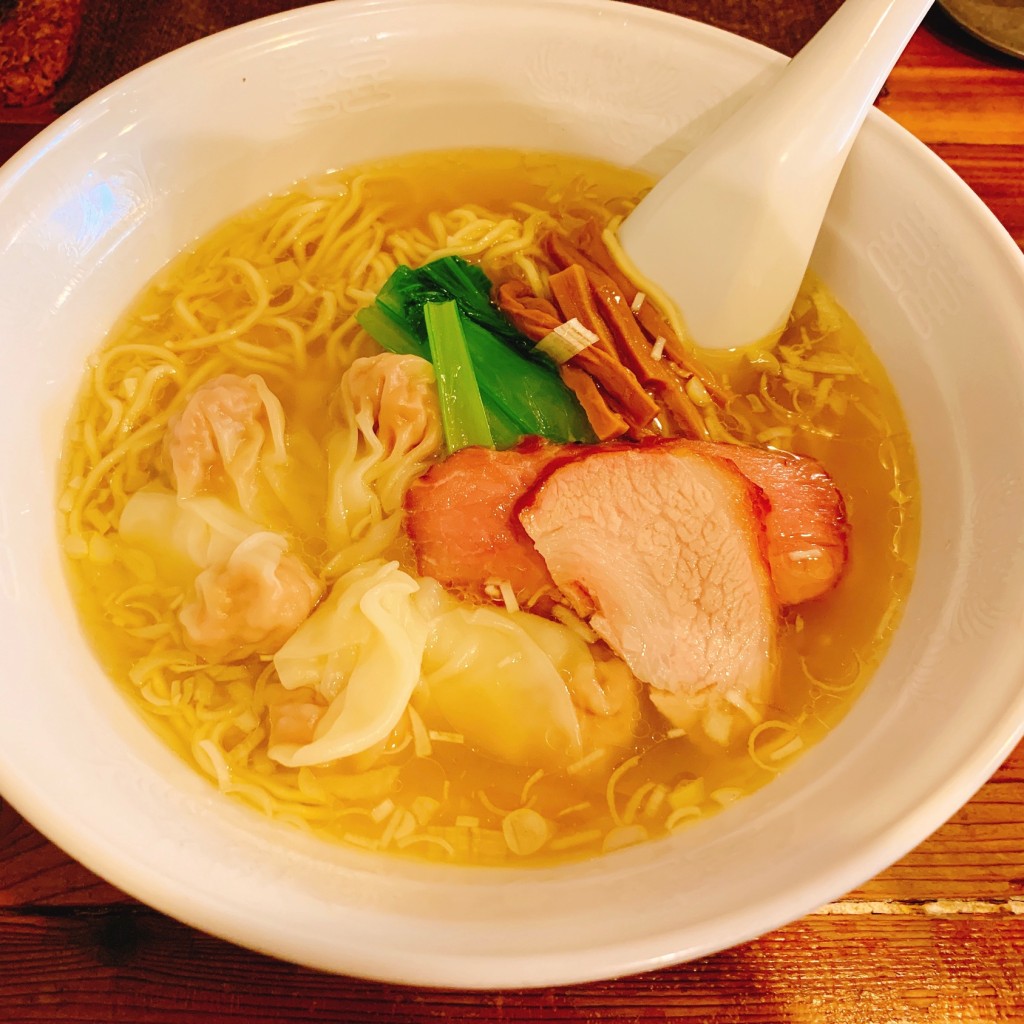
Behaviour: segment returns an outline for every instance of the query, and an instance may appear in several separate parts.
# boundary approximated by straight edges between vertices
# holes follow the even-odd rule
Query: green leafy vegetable
[[[437,362],[427,343],[426,307],[455,301],[467,355],[484,406],[495,446],[508,447],[525,435],[536,435],[560,442],[595,440],[585,413],[572,393],[562,382],[553,363],[532,350],[532,345],[490,301],[491,282],[482,270],[455,256],[439,259],[418,269],[402,266],[395,270],[378,295],[375,305],[358,312],[356,320],[381,346],[393,352],[419,355]]]
[[[383,349],[401,355],[416,355],[429,360],[430,356],[429,351],[416,335],[410,332],[401,322],[397,320],[378,304],[359,310],[356,318],[360,324]]]
[[[444,302],[427,302],[422,306],[429,347],[437,382],[441,416],[449,455],[462,448],[473,445],[492,447],[493,441],[483,403],[475,376],[457,303],[452,300]]]
[[[491,431],[494,447],[501,450],[513,447],[521,440],[525,432],[501,410],[492,404],[488,404],[487,398],[481,393],[484,398],[485,410]]]
[[[421,268],[422,277],[458,301],[465,316],[497,337],[509,343],[518,350],[532,358],[532,345],[495,306],[490,299],[492,283],[483,270],[458,257],[449,257],[433,261]]]
[[[498,409],[521,428],[520,435],[536,435],[560,442],[594,440],[587,418],[576,398],[562,382],[556,370],[526,359],[473,321],[465,325],[467,341],[482,392],[489,405]]]

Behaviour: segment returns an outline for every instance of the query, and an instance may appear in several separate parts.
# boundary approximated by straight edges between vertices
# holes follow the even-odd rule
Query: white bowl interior
[[[87,865],[159,909],[229,939],[313,966],[394,981],[463,987],[543,985],[610,976],[712,952],[793,919],[862,882],[924,838],[982,784],[1024,729],[1024,456],[1024,271],[1019,253],[988,212],[937,159],[879,114],[871,116],[840,183],[813,265],[870,337],[902,397],[918,456],[924,509],[918,572],[903,623],[879,673],[839,728],[772,784],[697,829],[587,863],[542,870],[474,870],[417,865],[332,847],[263,819],[218,793],[163,747],[97,667],[80,633],[55,544],[55,480],[61,433],[87,357],[140,287],[170,258],[227,216],[302,177],[376,156],[451,146],[508,145],[582,153],[659,171],[781,62],[767,50],[685,20],[598,0],[397,0],[384,4],[358,0],[314,7],[222,34],[157,61],[82,105],[42,135],[0,173],[0,367],[11,387],[0,404],[0,628],[7,657],[0,686],[0,788],[28,818]]]

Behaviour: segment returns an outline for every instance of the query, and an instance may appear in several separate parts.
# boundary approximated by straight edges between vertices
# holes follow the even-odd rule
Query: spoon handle
[[[756,94],[659,182],[621,226],[622,247],[640,272],[657,281],[676,302],[696,344],[712,348],[732,348],[754,343],[781,330],[795,298],[838,177],[853,142],[882,84],[931,4],[931,0],[848,0],[766,89]]]
[[[829,161],[836,163],[835,178],[869,110],[905,46],[931,5],[933,0],[846,0],[833,16],[791,62],[774,86],[755,96],[739,115],[750,126],[762,124],[757,136],[764,136],[770,130],[784,129],[791,146],[786,155],[812,160],[818,167]],[[764,127],[761,119],[768,113],[772,119],[770,128]]]

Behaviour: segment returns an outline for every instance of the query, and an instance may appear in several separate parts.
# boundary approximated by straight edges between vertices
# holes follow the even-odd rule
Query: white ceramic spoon
[[[621,226],[620,242],[636,269],[658,285],[676,302],[692,340],[703,348],[738,348],[779,334],[791,310],[840,171],[867,112],[932,0],[848,0],[763,92],[758,93],[704,140],[653,188]]]

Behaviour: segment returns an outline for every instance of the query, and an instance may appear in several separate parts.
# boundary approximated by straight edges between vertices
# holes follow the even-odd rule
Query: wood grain
[[[843,898],[802,920],[748,944],[690,964],[607,983],[523,992],[473,993],[400,988],[317,973],[234,947],[154,913],[72,861],[0,800],[0,1023],[11,1024],[127,1021],[133,1024],[322,1022],[391,1024],[436,1021],[614,1021],[638,1024],[666,1019],[707,1024],[951,1024],[955,1022],[1024,1022],[1024,752],[1022,744],[962,811],[903,859]],[[976,191],[1019,244],[1024,245],[1024,64],[991,53],[962,34],[936,9],[929,16],[888,81],[878,106],[922,139]],[[15,152],[53,116],[44,106],[0,115],[0,163]]]
[[[62,906],[87,907],[127,902],[130,898],[100,879],[49,842],[16,812],[10,804],[0,799],[0,913],[8,909],[28,906],[43,908]]]
[[[970,73],[948,71],[932,67],[900,67],[888,79],[888,93],[879,100],[878,107],[926,143],[969,143],[989,145],[1024,145],[1024,82],[1020,73],[983,69]]]
[[[878,106],[924,142],[994,145],[1024,144],[1024,63],[985,50],[951,26],[948,19],[937,11],[926,23],[927,30],[916,33],[889,78]]]
[[[147,910],[125,908],[66,916],[0,915],[0,1018],[8,1024],[127,1021],[137,1024],[177,1024],[185,1017],[194,1024],[235,1021],[251,1024],[326,1021],[379,1024],[443,1021],[684,1021],[745,1024],[908,1022],[923,1024],[994,1020],[983,1007],[998,1006],[1002,1021],[1024,1020],[1024,979],[1012,950],[1024,948],[1024,916],[946,917],[941,916],[809,918],[756,941],[686,965],[610,982],[562,988],[493,993],[408,989],[322,974],[270,959],[212,939]]]
[[[1021,744],[977,795],[948,822],[903,859],[854,892],[852,896],[872,900],[899,900],[930,901],[940,899],[967,901],[1006,901],[1024,896],[1024,744]]]
[[[41,129],[44,125],[39,123],[31,122],[2,122],[0,126],[0,164],[4,163],[33,138]]]
[[[444,993],[402,989],[318,973],[239,949],[152,912],[87,871],[45,840],[8,805],[0,807],[0,1021],[10,1024],[71,1020],[79,1022],[128,1021],[139,1024],[251,1022],[372,1021],[387,1024],[439,1021],[699,1021],[720,1024],[835,1024],[1024,1021],[1024,744],[1020,745],[968,805],[903,860],[843,899],[796,923],[746,945],[689,964],[602,984],[503,994]]]
[[[990,146],[951,144],[934,144],[930,147],[969,185],[995,215],[1018,245],[1024,248],[1024,145],[1006,146]],[[1020,101],[1024,109],[1024,95]]]

